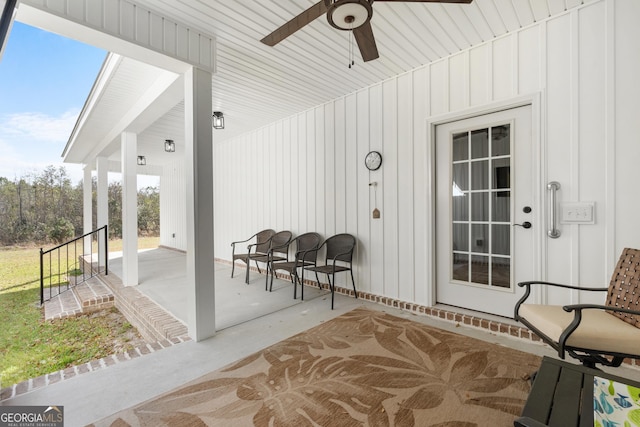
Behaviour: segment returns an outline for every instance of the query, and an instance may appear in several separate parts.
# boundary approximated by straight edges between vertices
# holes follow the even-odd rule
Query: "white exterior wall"
[[[606,200],[610,202],[605,212],[611,219],[613,224],[608,231],[607,238],[614,238],[616,251],[623,247],[640,247],[640,226],[638,226],[638,197],[637,176],[640,157],[640,144],[637,137],[639,131],[640,105],[640,85],[638,85],[637,77],[640,71],[640,52],[636,44],[640,37],[640,29],[638,25],[640,14],[640,2],[631,0],[619,1],[615,2],[615,22],[610,24],[615,26],[615,45],[612,41],[607,47],[607,60],[615,63],[615,67],[610,67],[609,75],[615,77],[607,81],[608,92],[613,94],[606,101],[613,111],[608,111],[610,127],[605,130],[606,137],[616,142],[607,152],[606,176],[613,182],[607,189]],[[607,264],[606,269],[611,270],[613,264]]]
[[[640,227],[636,226],[635,174],[640,156],[640,147],[635,138],[640,110],[636,103],[640,93],[635,77],[640,71],[640,56],[634,44],[640,37],[640,2],[633,0],[601,0],[473,48],[296,115],[230,141],[215,144],[215,253],[218,258],[231,259],[230,241],[244,239],[262,228],[288,229],[297,234],[314,230],[326,237],[345,231],[358,237],[356,284],[359,290],[427,305],[433,288],[427,266],[431,251],[427,206],[431,191],[427,168],[431,161],[426,147],[427,119],[529,94],[541,93],[542,168],[539,185],[555,179],[562,184],[559,201],[595,201],[595,225],[561,225],[562,235],[558,240],[543,238],[542,279],[592,286],[606,285],[620,251],[624,246],[640,247]],[[181,196],[182,178],[179,167],[163,174],[162,193],[176,191],[168,208],[162,200],[163,245],[185,247],[177,230],[175,244],[170,244],[165,221],[183,225]],[[369,173],[363,164],[366,152],[377,149],[383,153],[382,169]],[[547,295],[550,303],[578,302],[579,296],[560,291]],[[374,193],[368,184],[377,181],[377,203],[382,218],[373,221]],[[546,190],[540,189],[536,206],[546,206]],[[539,224],[537,232],[546,234],[546,226]]]
[[[184,160],[180,159],[168,165],[164,166],[160,181],[160,222],[161,226],[160,239],[160,244],[164,246],[181,250],[186,251],[187,247],[186,224],[186,178],[185,173]]]

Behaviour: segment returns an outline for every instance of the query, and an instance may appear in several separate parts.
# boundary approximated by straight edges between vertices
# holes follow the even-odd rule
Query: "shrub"
[[[57,218],[51,227],[49,232],[49,236],[55,243],[60,244],[66,241],[71,239],[74,235],[74,226],[68,219],[64,218]]]

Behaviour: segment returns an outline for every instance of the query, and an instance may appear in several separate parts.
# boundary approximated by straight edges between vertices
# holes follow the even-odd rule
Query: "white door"
[[[436,126],[436,266],[437,270],[436,301],[440,303],[513,318],[514,305],[523,292],[516,285],[517,281],[532,280],[534,268],[534,234],[543,225],[534,223],[533,174],[534,153],[531,134],[531,106],[525,106]]]

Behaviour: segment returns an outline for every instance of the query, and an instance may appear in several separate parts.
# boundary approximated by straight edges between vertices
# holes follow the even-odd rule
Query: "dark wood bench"
[[[640,388],[640,383],[606,373],[602,371],[547,357],[544,357],[541,365],[535,377],[531,391],[524,408],[521,417],[514,421],[514,427],[540,427],[544,426],[553,427],[594,427],[594,376],[609,379]]]

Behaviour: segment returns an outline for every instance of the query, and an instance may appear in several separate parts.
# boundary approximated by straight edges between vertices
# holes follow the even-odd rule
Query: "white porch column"
[[[92,169],[90,165],[85,165],[83,170],[84,174],[83,179],[83,234],[91,232],[93,225],[92,186]],[[90,236],[84,238],[84,244],[83,253],[87,254],[91,252],[91,246],[92,240]]]
[[[108,158],[104,157],[96,157],[97,173],[97,220],[96,229],[108,224],[108,167],[109,165]],[[101,266],[105,266],[107,254],[103,252],[101,258],[99,261]],[[99,244],[101,248],[104,247],[104,234],[101,233],[99,239]]]
[[[122,237],[123,251],[122,264],[123,268],[122,273],[122,281],[125,286],[134,286],[138,284],[138,235],[137,206],[137,134],[130,132],[122,132],[121,137],[122,208]]]
[[[190,337],[197,341],[213,336],[215,332],[215,304],[213,236],[213,159],[211,115],[212,111],[212,73],[192,67],[185,75],[185,146],[187,249],[187,270],[188,332]]]

